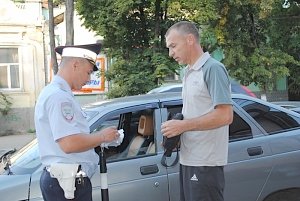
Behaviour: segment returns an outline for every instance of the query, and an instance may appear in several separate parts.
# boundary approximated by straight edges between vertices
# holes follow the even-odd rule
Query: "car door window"
[[[300,119],[297,117],[284,112],[272,107],[255,101],[243,99],[241,99],[235,98],[237,99],[233,99],[236,103],[240,105],[254,120],[268,133],[274,134],[279,132],[300,127]]]
[[[234,116],[232,124],[229,127],[229,140],[231,141],[235,141],[252,138],[252,131],[250,125],[235,112],[234,111]],[[167,107],[166,105],[169,116],[172,116],[177,113],[181,113],[182,109],[182,105],[170,105],[168,106]]]
[[[150,155],[155,153],[154,130],[154,109],[145,109],[143,110],[137,110],[129,111],[112,115],[107,115],[104,121],[98,125],[94,131],[99,131],[107,127],[111,126],[115,126],[124,130],[124,138],[122,142],[119,146],[115,147],[112,146],[105,149],[107,160],[122,160],[130,158],[141,157],[146,155]],[[99,146],[96,151],[99,152]]]
[[[236,141],[245,139],[249,139],[252,138],[252,133],[250,125],[235,112],[234,111],[233,121],[231,125],[230,123],[229,130],[229,140],[232,141]]]

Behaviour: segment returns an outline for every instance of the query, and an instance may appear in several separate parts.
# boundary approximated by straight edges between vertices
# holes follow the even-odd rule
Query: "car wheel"
[[[282,191],[276,192],[268,196],[263,200],[265,201],[298,201],[300,196],[300,189],[287,189]]]

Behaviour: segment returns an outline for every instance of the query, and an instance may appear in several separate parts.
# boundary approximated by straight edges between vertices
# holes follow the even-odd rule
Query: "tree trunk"
[[[261,99],[265,101],[267,101],[267,86],[265,85],[264,84],[262,88],[263,88],[261,95]]]
[[[163,39],[160,39],[161,33],[160,25],[161,23],[161,14],[162,16],[161,7],[161,0],[156,0],[155,3],[155,27],[154,31],[155,37],[155,41],[156,41],[154,45],[154,51],[156,51],[160,49],[161,48],[160,45],[161,44],[160,41],[161,40]]]
[[[52,66],[54,75],[56,75],[58,70],[58,66],[56,54],[55,49],[55,41],[54,28],[54,24],[53,7],[53,0],[48,0],[49,16],[49,28],[50,46],[50,50],[51,58],[50,65]]]
[[[66,14],[65,12],[66,18],[66,45],[74,45],[74,26],[73,22],[74,14],[74,0],[66,0]]]

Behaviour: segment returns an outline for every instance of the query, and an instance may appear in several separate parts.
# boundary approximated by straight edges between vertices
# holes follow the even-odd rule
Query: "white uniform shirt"
[[[85,115],[80,106],[76,101],[70,87],[66,81],[59,76],[55,76],[52,82],[44,88],[39,96],[35,109],[35,124],[41,160],[43,165],[48,166],[54,163],[76,163],[81,164],[83,171],[85,171],[90,178],[93,175],[99,161],[98,156],[93,149],[84,152],[67,154],[61,150],[57,142],[58,139],[71,135],[81,133],[89,134],[90,132],[88,123]]]

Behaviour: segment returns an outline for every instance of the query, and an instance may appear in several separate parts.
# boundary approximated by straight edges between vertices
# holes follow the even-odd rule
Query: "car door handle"
[[[257,146],[259,147],[252,147],[247,149],[248,155],[250,156],[254,156],[263,154],[263,150],[261,146]]]
[[[152,165],[144,166],[140,167],[140,171],[142,175],[154,174],[158,172],[159,170],[157,165],[155,164],[156,165]]]

